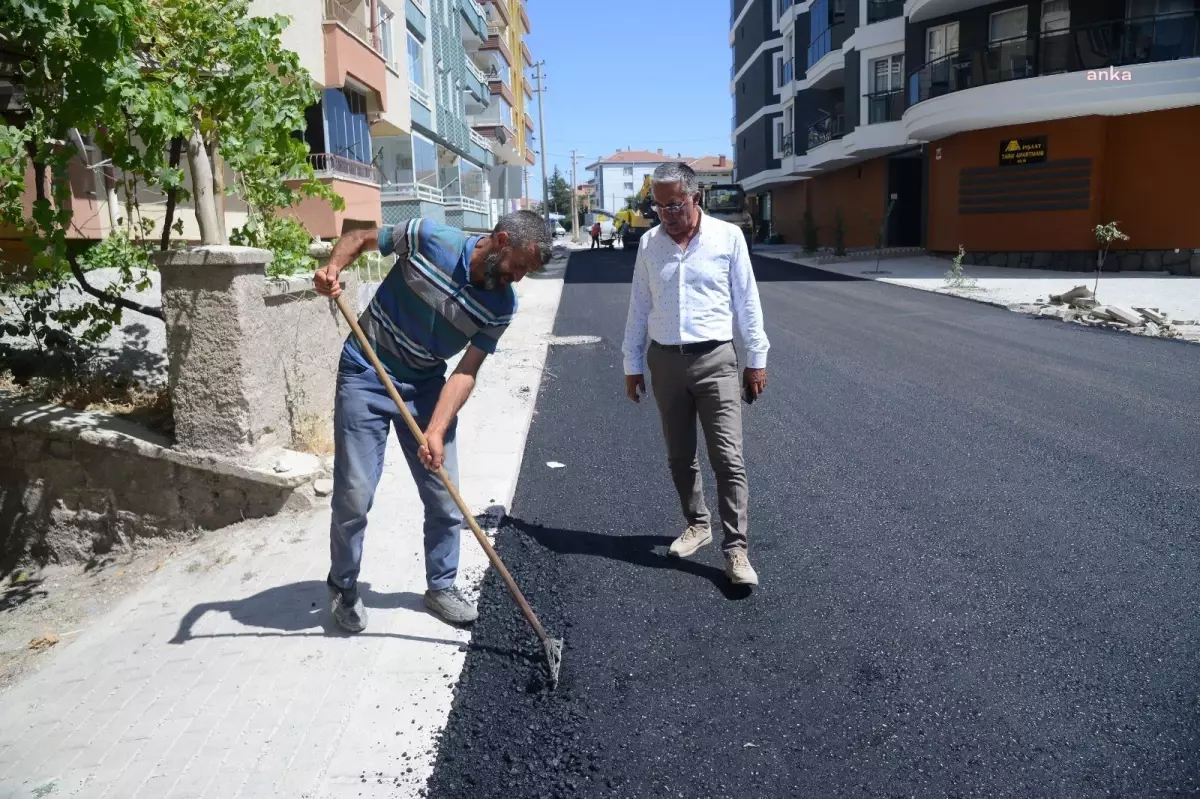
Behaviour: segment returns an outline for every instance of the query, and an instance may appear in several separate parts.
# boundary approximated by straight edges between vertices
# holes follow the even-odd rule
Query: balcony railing
[[[791,85],[794,75],[794,59],[789,59],[782,63],[780,73],[780,87]]]
[[[486,20],[487,16],[485,11],[480,3],[475,0],[460,0],[463,4],[474,12],[481,19]]]
[[[468,70],[485,88],[488,82],[488,78],[484,73],[470,58],[464,59]]]
[[[489,152],[493,150],[490,142],[476,131],[470,128],[469,133],[470,141],[480,147]]]
[[[308,162],[313,168],[318,178],[332,178],[343,177],[372,182],[376,184],[381,183],[381,175],[379,171],[374,165],[358,161],[338,155],[325,153],[313,153],[308,156]]]
[[[833,33],[834,26],[830,26],[817,36],[815,40],[811,42],[808,48],[808,55],[807,64],[809,69],[823,57],[832,51]]]
[[[867,24],[884,21],[903,16],[904,8],[904,0],[867,0]]]
[[[781,142],[781,152],[784,157],[791,156],[794,151],[794,133],[788,132],[783,135]]]
[[[409,82],[409,90],[410,96],[428,109],[433,110],[433,101],[429,92],[422,87],[414,83]]]
[[[324,13],[324,21],[329,22],[335,22],[347,29],[350,33],[372,49],[378,52],[381,48],[377,30],[362,19],[360,15],[337,0],[325,0]]]
[[[868,102],[868,124],[873,124],[900,121],[905,108],[903,88],[894,90],[865,94]]]
[[[826,115],[808,127],[808,150],[810,151],[830,141],[843,138],[845,129],[845,118],[843,113]]]
[[[486,203],[471,197],[460,196],[446,197],[445,202],[447,208],[460,208],[463,210],[483,214],[487,213],[488,209]]]
[[[382,196],[394,199],[418,200],[439,203],[445,203],[443,192],[439,189],[433,186],[417,182],[419,183],[395,183],[384,185],[381,189]]]
[[[500,26],[494,23],[489,23],[487,26],[487,32],[489,37],[493,36],[500,37],[502,36],[502,31]]]
[[[1065,30],[1044,33],[1037,37],[1014,39],[952,54],[924,65],[909,75],[907,96],[908,106],[936,97],[970,88],[1033,77],[1084,71],[1097,71],[1140,64],[1200,57],[1200,11],[1185,11],[1146,17],[1075,26]]]

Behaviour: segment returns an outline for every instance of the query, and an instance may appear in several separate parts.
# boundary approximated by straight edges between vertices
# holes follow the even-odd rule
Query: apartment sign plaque
[[[1001,144],[999,166],[1020,165],[1038,163],[1044,163],[1047,159],[1047,136],[1004,140]]]

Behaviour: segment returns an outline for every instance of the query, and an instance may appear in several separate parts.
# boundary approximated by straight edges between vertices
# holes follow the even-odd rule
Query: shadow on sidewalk
[[[596,556],[641,567],[675,570],[710,580],[729,600],[744,600],[753,593],[748,586],[733,586],[721,569],[695,561],[674,557],[655,551],[655,547],[669,547],[673,539],[668,536],[642,535],[616,536],[603,535],[586,531],[552,528],[529,523],[517,518],[507,517],[502,525],[518,530],[555,554]]]
[[[170,643],[183,644],[190,640],[217,638],[315,636],[344,637],[386,637],[459,647],[467,645],[462,641],[392,633],[372,633],[367,631],[354,635],[343,631],[333,623],[329,609],[329,597],[326,582],[313,580],[273,587],[243,599],[199,604],[186,613]],[[404,609],[426,614],[422,594],[410,592],[384,594],[373,591],[368,583],[359,583],[362,600],[368,609]],[[208,612],[226,612],[237,622],[248,628],[257,628],[261,631],[194,635],[192,631],[197,622]]]

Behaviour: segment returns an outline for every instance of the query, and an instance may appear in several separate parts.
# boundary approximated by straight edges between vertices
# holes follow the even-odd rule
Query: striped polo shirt
[[[394,379],[412,383],[444,377],[448,359],[463,351],[470,344],[491,355],[517,309],[517,299],[511,285],[491,292],[470,285],[469,264],[480,236],[469,236],[459,229],[427,219],[417,219],[400,226],[382,228],[377,245],[382,255],[396,254],[396,261],[359,321],[378,357]],[[354,334],[349,337],[344,352],[361,366],[371,368]]]

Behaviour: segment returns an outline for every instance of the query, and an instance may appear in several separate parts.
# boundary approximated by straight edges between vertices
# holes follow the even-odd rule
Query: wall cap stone
[[[40,433],[54,439],[81,442],[104,448],[132,453],[146,458],[163,460],[183,466],[288,489],[298,488],[328,473],[320,457],[281,448],[265,451],[250,459],[240,460],[174,449],[166,438],[131,422],[98,411],[79,411],[51,403],[29,401],[11,392],[0,390],[0,427]]]
[[[215,245],[207,245],[185,249],[174,249],[153,254],[150,259],[158,266],[222,266],[226,267],[267,265],[273,261],[273,253],[268,250],[248,247]]]

